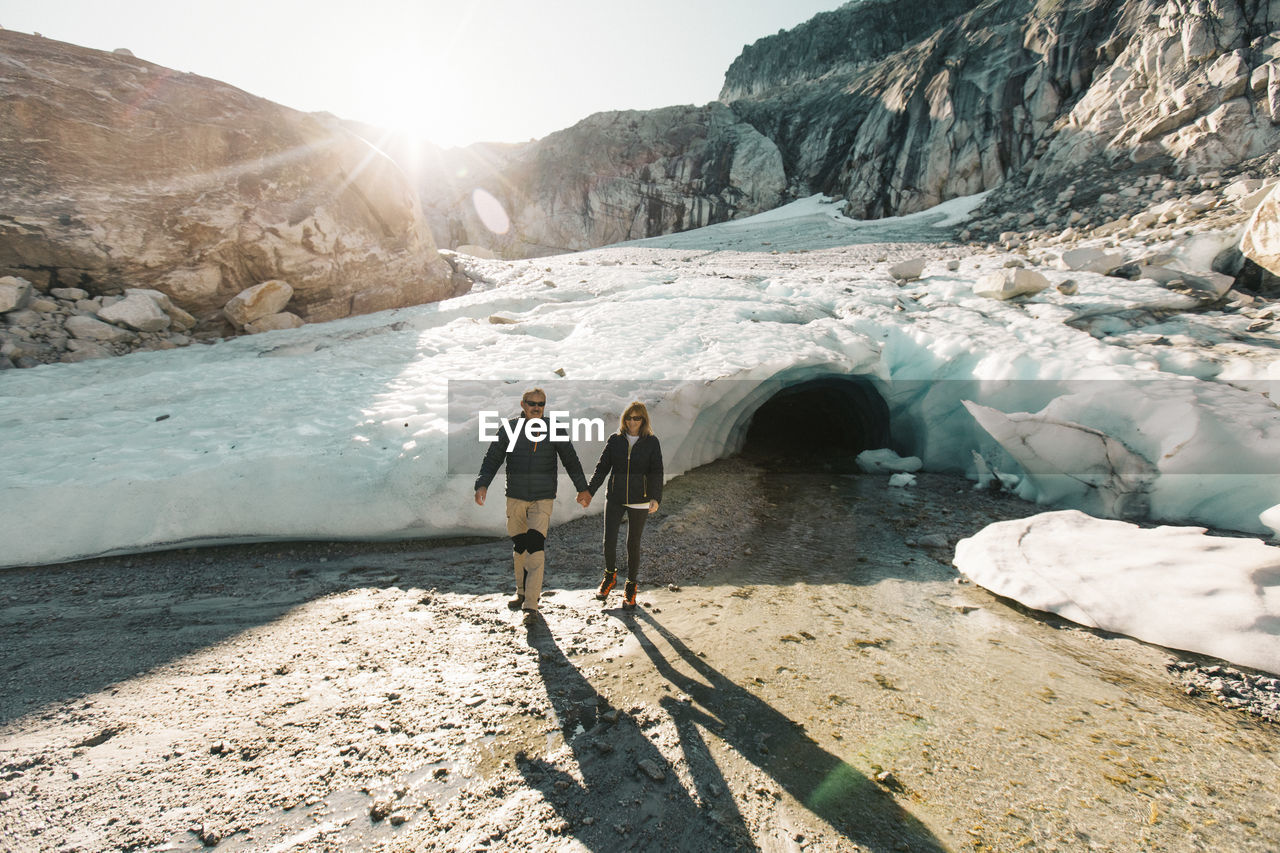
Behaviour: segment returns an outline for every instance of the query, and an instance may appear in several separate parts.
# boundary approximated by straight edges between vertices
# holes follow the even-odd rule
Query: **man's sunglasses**
[[[541,408],[545,406],[545,401],[536,401],[522,400],[522,403],[532,408]]]

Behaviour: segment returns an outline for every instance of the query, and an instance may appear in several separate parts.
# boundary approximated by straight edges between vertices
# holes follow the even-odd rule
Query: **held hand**
[[[588,508],[592,498],[591,492],[584,490],[578,493],[576,500],[583,508]]]
[[[649,514],[653,514],[657,512],[659,508],[659,502],[655,500],[651,500],[649,503]]]
[[[479,507],[484,505],[487,493],[487,488],[478,488],[475,492],[475,502]]]

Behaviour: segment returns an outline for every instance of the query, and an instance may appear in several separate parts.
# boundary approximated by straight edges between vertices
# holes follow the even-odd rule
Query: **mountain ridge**
[[[0,32],[0,60],[10,66],[0,107],[10,131],[0,163],[0,271],[7,295],[0,360],[25,365],[189,343],[139,328],[114,330],[76,323],[99,338],[84,342],[65,322],[78,314],[99,314],[128,290],[146,290],[176,306],[195,337],[219,337],[240,332],[221,309],[238,292],[275,279],[289,281],[295,294],[283,322],[318,321],[454,296],[468,287],[463,265],[437,247],[517,259],[577,251],[740,219],[819,192],[844,202],[847,214],[864,220],[913,213],[956,197],[987,196],[957,239],[1014,248],[1026,243],[1095,240],[1147,230],[1161,240],[1189,222],[1238,236],[1254,208],[1275,216],[1252,196],[1280,175],[1280,0],[949,0],[939,4],[867,0],[848,4],[746,46],[726,71],[720,99],[707,104],[597,113],[537,141],[422,150],[377,130],[322,114],[301,114],[219,83],[135,59],[15,33]],[[1273,273],[1247,263],[1237,251],[1214,266],[1260,292],[1278,287]],[[1269,270],[1277,250],[1244,241]],[[1201,198],[1226,186],[1232,198]]]
[[[1073,209],[1098,225],[1137,209],[1093,210],[1085,204],[1156,175],[1177,179],[1212,171],[1223,177],[1271,178],[1280,173],[1273,154],[1280,146],[1280,4],[1271,0],[1193,2],[1145,0],[955,0],[939,5],[872,1],[849,4],[746,46],[728,69],[719,100],[745,128],[735,136],[759,150],[776,147],[783,175],[771,155],[753,177],[740,168],[739,179],[784,187],[774,204],[819,192],[847,200],[850,214],[868,219],[915,212],[956,197],[994,190],[971,233],[992,240],[1010,224],[998,217],[1035,211],[1029,226],[1063,230]],[[644,169],[682,159],[704,170],[707,151],[643,150],[651,140],[624,130],[613,143],[602,142],[601,113],[492,161],[484,180],[454,179],[467,153],[456,154],[421,184],[431,225],[443,245],[482,244],[509,258],[543,253],[537,225],[525,233],[491,234],[453,206],[477,185],[501,199],[515,222],[537,223],[551,213],[585,223],[580,232],[557,231],[556,252],[601,246],[596,234],[656,237],[642,213],[656,193],[715,211],[706,221],[664,220],[663,227],[687,228],[759,213],[770,198],[737,185],[644,180]],[[630,160],[598,163],[598,178],[611,186],[608,211],[586,201],[575,205],[545,190],[586,146],[628,145]],[[1075,207],[1063,210],[1057,196],[1078,181]],[[736,141],[730,138],[714,156],[724,159]],[[690,114],[682,118],[687,133],[698,119]]]

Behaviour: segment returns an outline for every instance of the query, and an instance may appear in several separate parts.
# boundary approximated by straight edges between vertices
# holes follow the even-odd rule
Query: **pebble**
[[[656,782],[661,782],[665,780],[665,771],[650,759],[643,759],[638,762],[638,767],[651,779]]]
[[[1202,666],[1190,661],[1177,661],[1168,665],[1170,672],[1179,673],[1185,694],[1191,696],[1206,694],[1213,696],[1218,702],[1226,707],[1245,712],[1271,722],[1280,723],[1280,680],[1266,674],[1249,674],[1235,668],[1216,665]]]

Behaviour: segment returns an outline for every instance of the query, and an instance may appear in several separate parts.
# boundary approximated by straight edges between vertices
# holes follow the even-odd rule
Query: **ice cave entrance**
[[[891,446],[889,406],[871,381],[863,377],[832,375],[803,381],[781,388],[756,409],[752,416],[741,451],[744,455],[761,460],[784,461],[806,461],[852,467],[854,458],[860,451]]]

